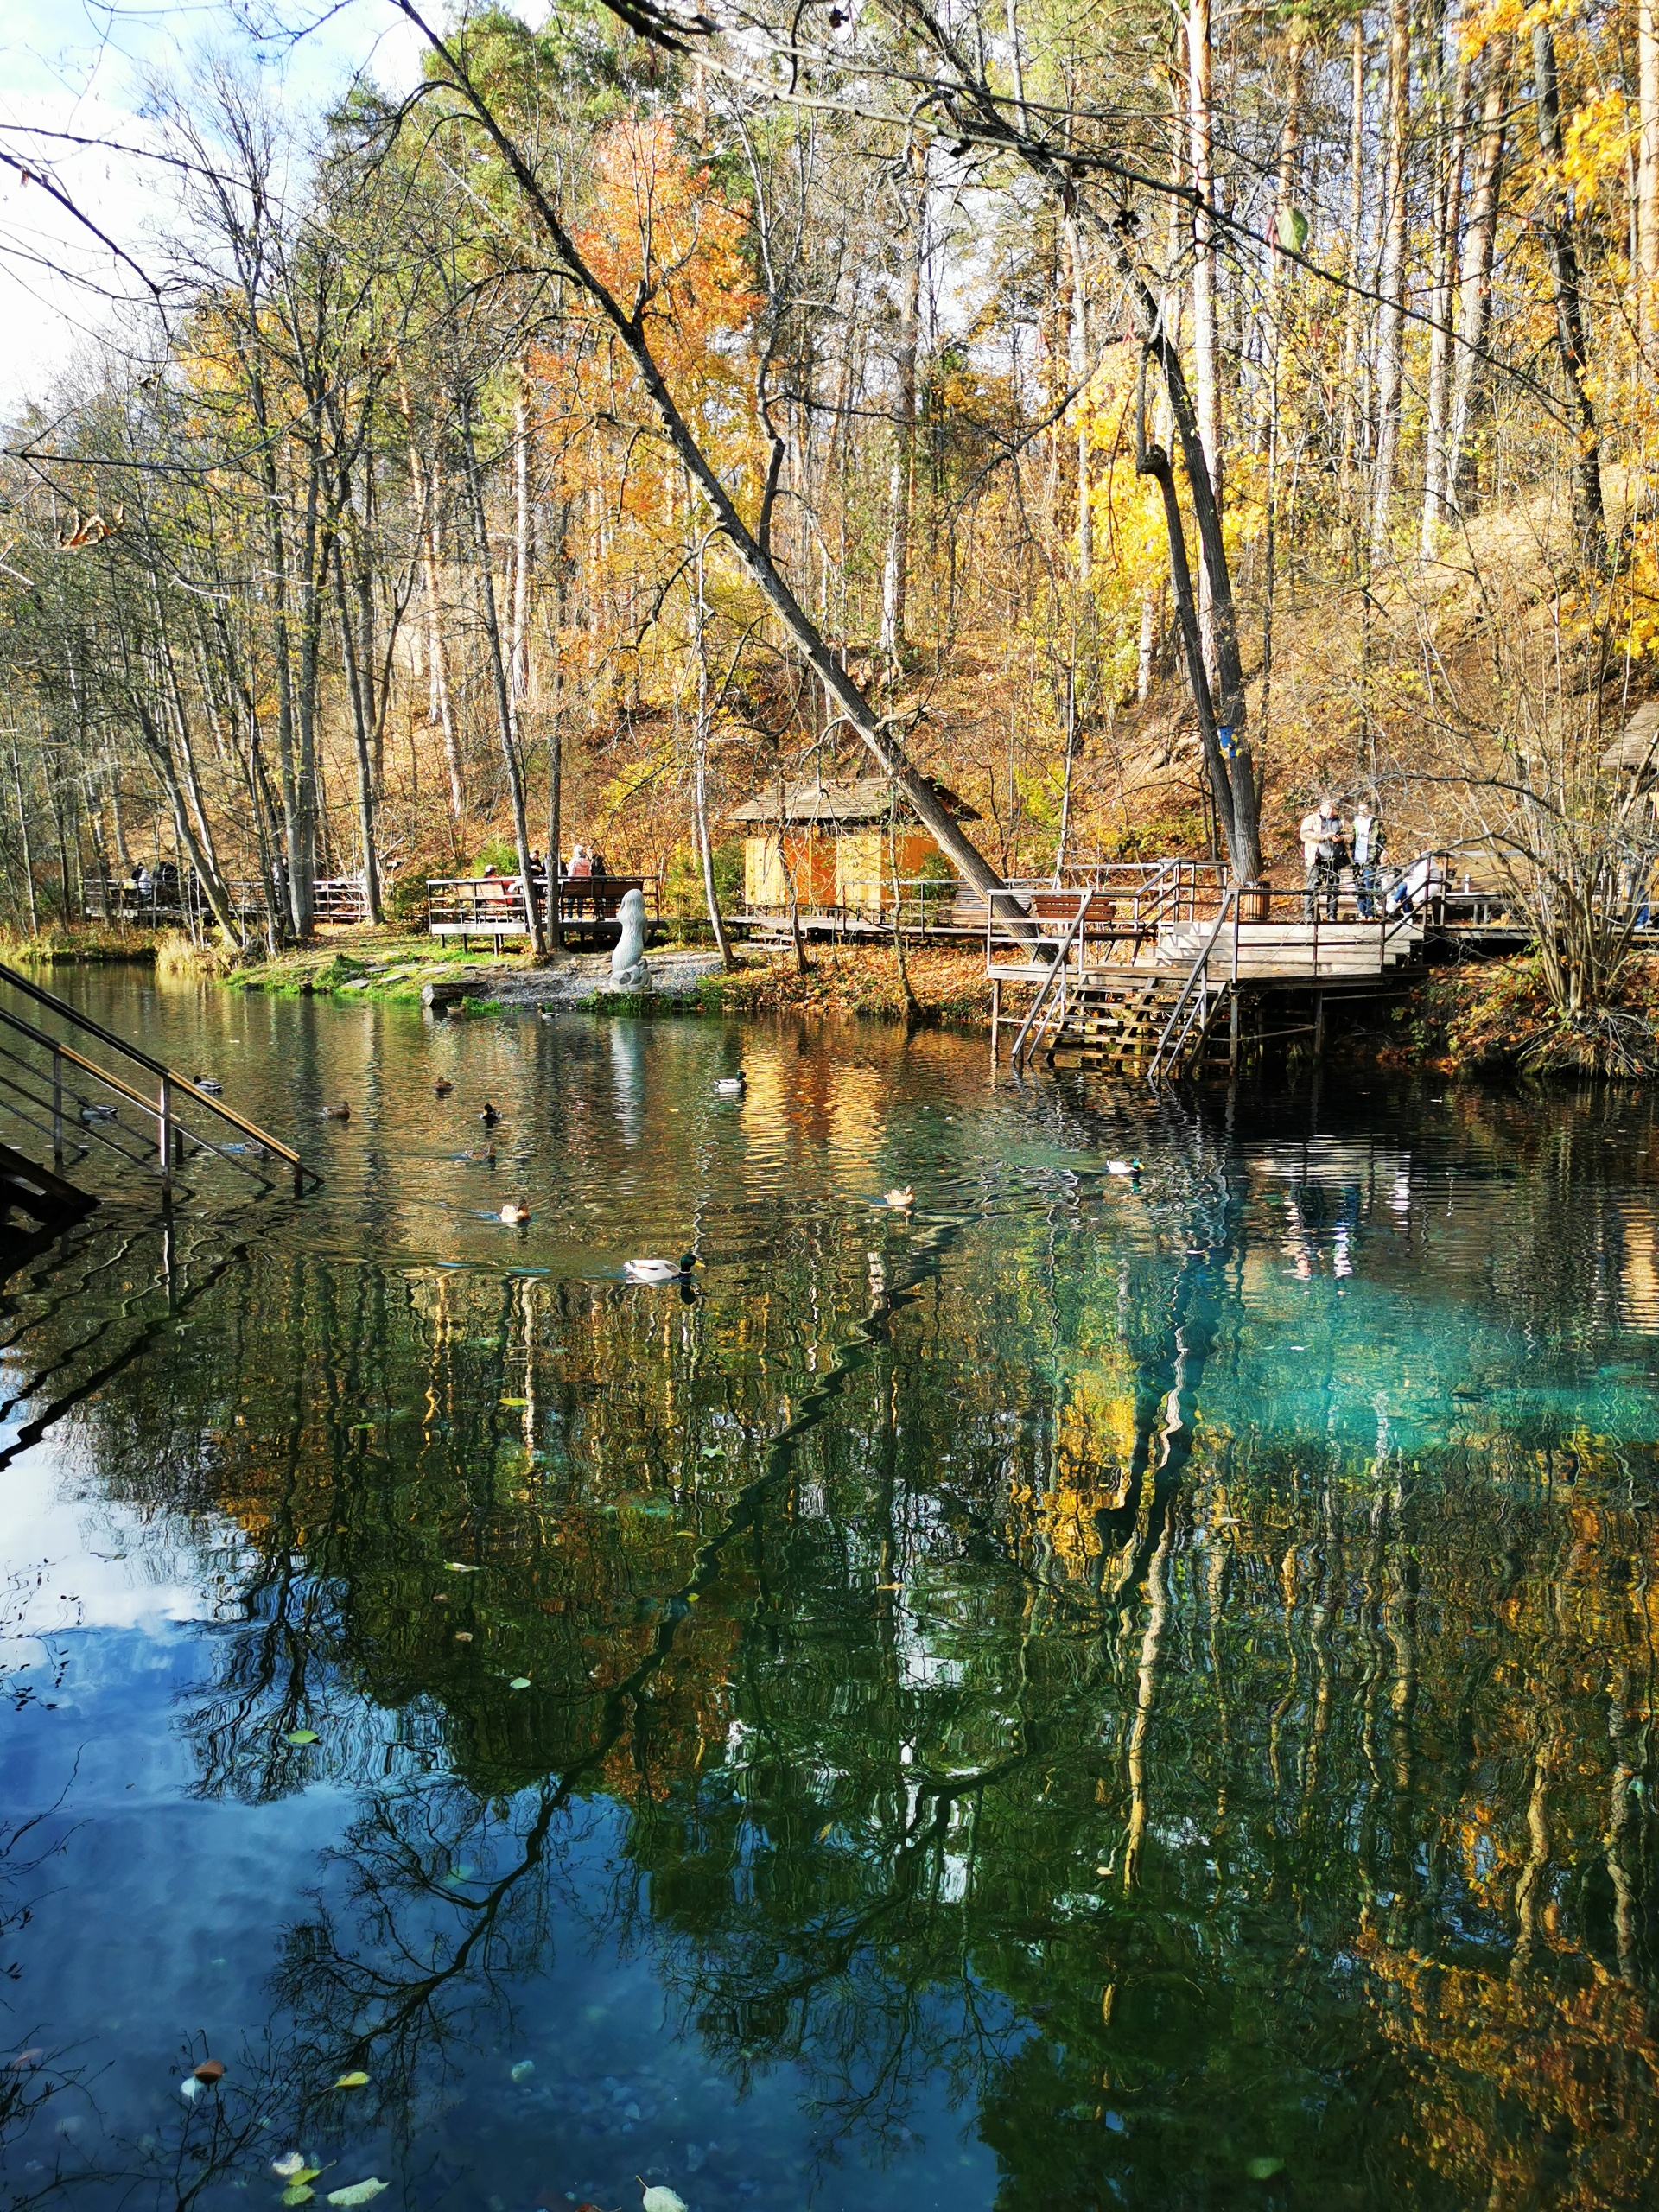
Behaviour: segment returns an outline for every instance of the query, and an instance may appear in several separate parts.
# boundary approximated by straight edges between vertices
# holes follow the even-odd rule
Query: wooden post
[[[1001,982],[1000,977],[992,980],[991,1038],[993,1065],[995,1062],[998,1047],[998,1036],[1001,1017]]]
[[[62,1076],[60,1052],[54,1046],[53,1053],[53,1142],[54,1167],[60,1171],[64,1164],[62,1113]]]
[[[1313,1051],[1316,1058],[1322,1058],[1325,1046],[1325,995],[1322,990],[1315,993],[1313,1033]]]

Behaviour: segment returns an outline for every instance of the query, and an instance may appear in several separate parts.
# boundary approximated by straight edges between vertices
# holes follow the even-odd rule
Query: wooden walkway
[[[1220,1052],[1236,1068],[1243,1052],[1297,1035],[1323,1045],[1326,1000],[1393,997],[1421,963],[1427,925],[1402,898],[1372,901],[1371,914],[1317,912],[1304,889],[1201,884],[1182,873],[1144,885],[1129,911],[1097,887],[1016,887],[992,894],[986,937],[987,972],[993,984],[993,1050],[999,1048],[1005,987],[1035,987],[1010,1051],[1014,1065],[1067,1058],[1158,1080],[1191,1075]]]

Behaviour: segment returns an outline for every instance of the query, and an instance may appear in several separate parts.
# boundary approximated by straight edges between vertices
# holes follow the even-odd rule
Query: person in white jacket
[[[1343,821],[1328,796],[1322,798],[1319,808],[1303,817],[1299,829],[1304,854],[1308,918],[1316,917],[1320,893],[1325,895],[1328,919],[1336,919],[1339,870],[1338,847],[1343,834]]]

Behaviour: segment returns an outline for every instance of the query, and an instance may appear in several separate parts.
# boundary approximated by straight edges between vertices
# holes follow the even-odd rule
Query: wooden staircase
[[[1087,1065],[1128,1072],[1145,1073],[1157,1056],[1160,1041],[1179,999],[1185,979],[1185,973],[1146,969],[1116,980],[1091,975],[1071,993],[1043,1055],[1051,1066],[1061,1054]]]

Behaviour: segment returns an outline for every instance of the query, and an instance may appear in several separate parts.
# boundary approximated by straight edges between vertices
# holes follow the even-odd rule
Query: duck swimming
[[[216,1096],[222,1094],[222,1084],[218,1078],[206,1075],[200,1075],[194,1079],[194,1087],[205,1095]]]
[[[325,1105],[321,1110],[320,1118],[345,1122],[350,1119],[351,1109],[348,1103],[343,1102],[336,1105]]]
[[[910,1185],[891,1189],[886,1194],[885,1202],[888,1207],[897,1209],[908,1209],[914,1205],[914,1191]]]
[[[524,1226],[528,1224],[531,1218],[531,1210],[525,1201],[520,1199],[510,1201],[500,1209],[499,1218],[504,1224],[513,1226]]]
[[[1142,1163],[1137,1158],[1128,1161],[1119,1160],[1109,1160],[1105,1163],[1108,1173],[1118,1177],[1132,1177],[1139,1174],[1141,1171]]]
[[[658,1284],[689,1281],[691,1271],[698,1263],[696,1255],[689,1252],[683,1255],[677,1263],[657,1257],[630,1258],[624,1263],[624,1274],[628,1281],[639,1283]]]
[[[502,1117],[499,1110],[493,1106],[493,1103],[486,1100],[479,1118],[486,1127],[494,1127]]]
[[[434,1085],[435,1096],[441,1098],[450,1095],[454,1088],[453,1083],[447,1078],[440,1078]]]
[[[743,1096],[747,1089],[747,1077],[741,1069],[734,1076],[719,1077],[714,1082],[713,1090],[716,1096],[734,1097]]]

